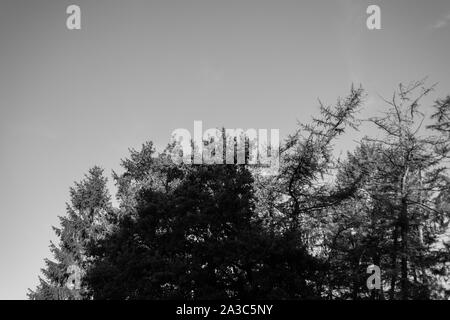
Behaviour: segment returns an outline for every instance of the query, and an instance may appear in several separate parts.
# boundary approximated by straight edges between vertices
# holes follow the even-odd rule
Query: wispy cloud
[[[441,18],[434,23],[432,27],[434,29],[440,29],[446,26],[450,23],[450,13],[447,14],[447,15],[442,18]]]
[[[438,20],[433,26],[432,25],[433,29],[438,29],[442,28],[446,26],[448,22],[447,20]]]

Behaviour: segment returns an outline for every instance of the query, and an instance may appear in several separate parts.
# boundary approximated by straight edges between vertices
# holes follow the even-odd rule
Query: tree
[[[430,299],[439,289],[436,274],[444,272],[443,261],[448,260],[448,253],[444,247],[436,247],[448,227],[449,215],[443,196],[448,193],[448,177],[446,176],[449,140],[445,135],[433,135],[421,128],[426,118],[420,107],[421,100],[431,92],[433,87],[425,87],[424,82],[418,81],[407,86],[401,85],[391,100],[385,100],[390,109],[382,116],[370,119],[383,133],[382,139],[366,137],[355,153],[349,155],[347,162],[342,165],[337,178],[340,184],[353,184],[358,180],[358,189],[365,197],[354,197],[349,206],[336,211],[343,216],[336,218],[337,229],[330,236],[331,248],[340,252],[347,251],[342,258],[335,260],[336,265],[356,252],[359,263],[348,269],[355,270],[359,264],[375,264],[381,267],[384,274],[389,280],[384,287],[389,286],[389,299]],[[438,122],[427,127],[445,133],[448,108],[445,102],[441,100],[437,102],[437,112],[432,118]],[[355,235],[346,240],[346,226]],[[355,286],[353,298],[360,296],[359,291]],[[359,288],[363,287],[363,282],[359,281]]]
[[[117,230],[105,239],[94,243],[88,250],[94,262],[85,279],[94,299],[163,299],[174,298],[197,299],[228,298],[310,298],[316,295],[307,280],[313,278],[315,263],[303,247],[296,246],[289,236],[268,233],[254,208],[255,202],[253,187],[253,178],[246,165],[215,165],[177,166],[169,160],[168,151],[145,162],[149,164],[144,173],[133,185],[141,186],[140,191],[135,193],[133,214],[123,214]],[[134,160],[141,164],[143,155],[149,156],[144,146],[141,152],[131,152],[136,155],[132,161],[123,161],[135,169]],[[121,177],[128,177],[128,169]]]
[[[383,163],[390,169],[389,176],[389,190],[395,223],[393,236],[394,243],[392,263],[395,267],[398,251],[400,260],[400,283],[401,299],[407,299],[417,296],[429,296],[428,289],[428,278],[426,270],[428,266],[426,255],[431,252],[431,247],[436,240],[439,233],[445,231],[445,226],[441,222],[448,219],[448,213],[437,209],[434,202],[437,193],[449,190],[444,174],[445,168],[443,161],[448,154],[448,140],[438,136],[427,135],[423,136],[421,131],[425,116],[420,110],[421,100],[433,91],[433,86],[427,88],[422,80],[406,86],[401,85],[391,100],[384,100],[389,105],[389,109],[384,116],[371,119],[372,123],[382,130],[385,136],[384,140],[380,142],[385,148]],[[395,290],[395,275],[393,271],[391,293]],[[397,244],[397,235],[401,242]]]
[[[103,169],[94,166],[81,182],[76,182],[74,187],[70,188],[70,204],[67,204],[67,215],[59,217],[61,222],[61,227],[52,227],[60,240],[59,246],[51,242],[50,249],[53,254],[55,261],[49,259],[45,260],[46,267],[42,271],[44,278],[39,277],[40,283],[35,291],[29,290],[28,297],[33,300],[66,300],[81,299],[86,291],[82,283],[82,279],[88,266],[91,262],[86,255],[87,244],[91,241],[96,241],[106,236],[111,230],[111,224],[113,213],[109,195],[106,184],[107,180],[103,175]]]

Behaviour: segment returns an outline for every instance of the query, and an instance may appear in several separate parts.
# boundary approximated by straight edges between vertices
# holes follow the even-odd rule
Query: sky
[[[374,115],[384,109],[379,96],[390,96],[398,84],[429,77],[429,83],[439,83],[434,95],[435,99],[450,94],[450,0],[312,0],[308,1],[260,0],[163,0],[159,1],[81,0],[0,0],[0,299],[25,299],[27,290],[36,286],[44,258],[50,257],[49,240],[57,240],[50,226],[58,224],[58,215],[64,215],[70,187],[94,165],[102,165],[109,177],[112,170],[119,170],[120,159],[127,157],[129,147],[137,148],[145,141],[152,140],[160,151],[167,144],[174,129],[185,128],[193,132],[194,119],[203,121],[203,127],[280,129],[281,138],[294,131],[297,121],[306,122],[317,113],[318,99],[331,104],[348,93],[352,83],[363,86],[369,95],[362,116]],[[71,3],[81,7],[81,30],[68,30],[66,9]],[[371,3],[381,7],[381,30],[368,30],[366,9]],[[353,132],[337,146],[344,151],[353,148],[353,139],[373,129],[363,127],[360,133]]]

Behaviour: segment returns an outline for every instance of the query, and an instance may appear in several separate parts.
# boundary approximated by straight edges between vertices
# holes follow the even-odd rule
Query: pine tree
[[[157,181],[151,180],[158,175],[150,173],[159,165],[155,161],[155,151],[152,141],[143,143],[140,150],[130,149],[129,148],[130,156],[122,160],[121,166],[124,172],[120,174],[113,172],[113,178],[118,190],[116,196],[119,203],[119,213],[118,218],[135,214],[135,209],[137,204],[136,199],[136,195],[144,188],[157,185]]]
[[[33,291],[29,289],[28,298],[34,300],[67,300],[82,299],[86,292],[83,282],[83,278],[87,267],[91,262],[86,255],[86,248],[89,242],[97,241],[110,232],[113,213],[109,195],[106,184],[107,180],[103,175],[103,169],[94,166],[81,182],[76,182],[74,187],[70,188],[70,204],[67,204],[67,215],[59,217],[61,226],[53,228],[59,239],[59,245],[51,243],[50,248],[55,260],[45,259],[46,267],[42,269],[43,277],[39,277],[40,285]]]

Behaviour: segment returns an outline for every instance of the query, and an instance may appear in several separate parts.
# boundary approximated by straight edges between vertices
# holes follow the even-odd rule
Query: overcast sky
[[[440,82],[435,97],[450,93],[450,0],[392,0],[388,1],[326,0],[297,1],[233,0],[134,1],[104,0],[86,1],[0,0],[0,299],[24,299],[28,287],[35,288],[44,257],[49,257],[49,241],[55,238],[50,226],[58,224],[57,215],[64,215],[69,187],[93,165],[102,165],[109,176],[112,169],[118,169],[119,160],[127,156],[129,147],[139,147],[145,140],[153,140],[160,150],[168,141],[172,131],[177,128],[193,129],[193,120],[203,120],[204,128],[224,126],[228,128],[279,128],[282,137],[294,130],[297,120],[306,121],[317,112],[317,97],[330,104],[347,93],[352,83],[362,84],[369,93],[366,114],[372,114],[382,109],[376,94],[388,96],[399,82],[407,82],[429,76],[430,82]],[[366,9],[369,4],[379,4],[382,11],[382,30],[369,31],[366,27]],[[82,30],[70,31],[66,28],[66,6],[77,3],[81,8]],[[343,149],[351,148],[356,134],[344,139]]]

